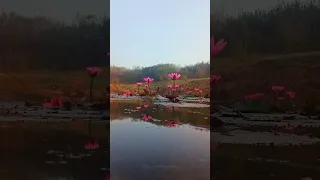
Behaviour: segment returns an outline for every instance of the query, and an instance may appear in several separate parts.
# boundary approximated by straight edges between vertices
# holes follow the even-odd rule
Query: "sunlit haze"
[[[149,66],[161,63],[173,63],[179,65],[188,65],[203,61],[209,62],[210,36],[210,0],[204,0],[137,0],[133,1],[121,0],[111,0],[110,8],[111,10],[110,15],[111,19],[110,40],[111,51],[110,60],[112,65],[127,67],[131,68],[135,66]]]

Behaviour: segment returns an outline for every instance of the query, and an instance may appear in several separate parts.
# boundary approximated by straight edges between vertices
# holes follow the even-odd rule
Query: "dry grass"
[[[68,72],[38,72],[18,73],[0,73],[0,100],[23,100],[42,101],[47,98],[54,96],[68,96],[76,91],[74,89],[80,89],[78,90],[87,95],[89,91],[89,82],[90,80],[88,76],[84,71]],[[103,98],[105,94],[105,88],[108,84],[109,80],[109,74],[103,73],[95,79],[94,88],[94,93],[95,97]],[[79,85],[74,84],[75,80],[81,80],[85,83]]]
[[[193,90],[194,88],[198,88],[202,90],[203,90],[203,95],[208,96],[209,96],[210,90],[210,82],[209,78],[203,78],[201,79],[197,79],[181,80],[177,80],[176,83],[177,84],[184,90],[179,93],[183,93],[188,90]],[[128,90],[132,92],[137,91],[137,85],[135,84],[111,84],[110,87],[111,92],[118,93],[123,93]],[[167,85],[171,84],[171,86],[173,82],[170,80],[166,81],[152,82],[150,86],[151,86],[152,89],[160,88],[160,94],[163,94],[168,92],[167,87]],[[141,90],[140,92],[144,92],[143,91],[142,89],[145,87],[141,87]]]
[[[213,99],[225,100],[243,99],[244,95],[257,92],[268,93],[272,93],[270,87],[273,85],[283,85],[289,90],[297,92],[297,104],[301,103],[312,102],[320,104],[320,52],[312,52],[310,53],[296,54],[258,58],[247,58],[246,60],[228,59],[215,59],[212,68],[212,73],[221,75],[223,79],[212,87],[213,95]],[[44,98],[50,97],[56,94],[68,95],[75,89],[74,80],[79,79],[84,81],[84,84],[78,87],[83,93],[88,94],[89,84],[89,78],[84,71],[62,73],[52,72],[13,73],[9,74],[4,73],[0,73],[0,99],[9,100],[39,100],[43,101]],[[209,93],[209,79],[191,79],[189,80],[180,80],[176,83],[183,86],[185,90],[192,89],[196,87],[204,90],[204,95]],[[109,75],[104,71],[96,80],[94,86],[94,93],[96,97],[104,97],[106,91],[104,91],[109,79]],[[133,90],[134,84],[110,84],[111,92],[122,93],[126,90]],[[170,81],[152,82],[152,88],[156,89],[158,87],[165,89],[168,84],[173,84]],[[52,89],[53,86],[58,86],[57,90]]]
[[[295,91],[297,94],[297,103],[302,103],[311,102],[320,103],[320,59],[320,52],[313,52],[311,53],[295,54],[262,58],[253,58],[243,61],[232,59],[215,59],[215,63],[211,72],[222,75],[222,81],[215,85],[213,89],[213,94],[215,94],[215,98],[228,99],[240,99],[244,97],[244,95],[257,92],[272,93],[270,87],[273,85],[283,85],[289,90]]]

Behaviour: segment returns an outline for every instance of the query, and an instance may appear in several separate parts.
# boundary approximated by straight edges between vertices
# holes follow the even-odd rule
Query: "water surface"
[[[30,180],[56,180],[60,179],[71,180],[102,180],[108,174],[109,166],[109,130],[109,125],[105,122],[82,121],[62,122],[1,122],[0,123],[0,180],[19,180],[23,179]],[[94,142],[100,146],[93,149],[89,149],[84,146]]]
[[[111,176],[113,180],[158,180],[175,180],[179,179],[188,180],[210,180],[210,133],[208,129],[210,124],[209,119],[209,108],[178,108],[159,106],[147,103],[127,103],[113,102],[111,105],[111,119],[110,128],[111,156],[110,163],[112,175]],[[146,120],[145,120],[149,116],[153,117]]]

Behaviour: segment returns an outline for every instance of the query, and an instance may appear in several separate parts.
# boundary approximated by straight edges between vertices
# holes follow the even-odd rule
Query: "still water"
[[[111,179],[114,180],[193,180],[210,180],[210,132],[208,128],[210,126],[209,113],[209,108],[183,108],[159,106],[141,102],[133,103],[128,103],[113,102],[111,105],[110,142],[111,146],[110,153],[111,158],[110,161]]]
[[[108,173],[109,167],[109,125],[105,123],[90,121],[74,121],[70,122],[0,122],[0,179],[3,180],[91,180],[101,180],[105,178]]]

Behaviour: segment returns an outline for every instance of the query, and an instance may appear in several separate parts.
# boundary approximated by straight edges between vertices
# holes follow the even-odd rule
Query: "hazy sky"
[[[203,61],[209,61],[210,39],[210,0],[111,0],[110,4],[111,14],[111,31],[110,35],[111,53],[111,64],[124,67],[145,66],[149,66],[161,63],[172,63],[182,65],[194,64]]]
[[[13,11],[18,13],[22,15],[33,16],[39,14],[39,15],[50,16],[50,17],[68,22],[72,21],[75,17],[77,12],[81,14],[91,14],[100,16],[109,15],[110,11],[110,0],[0,0],[0,8],[3,8],[7,12]]]

